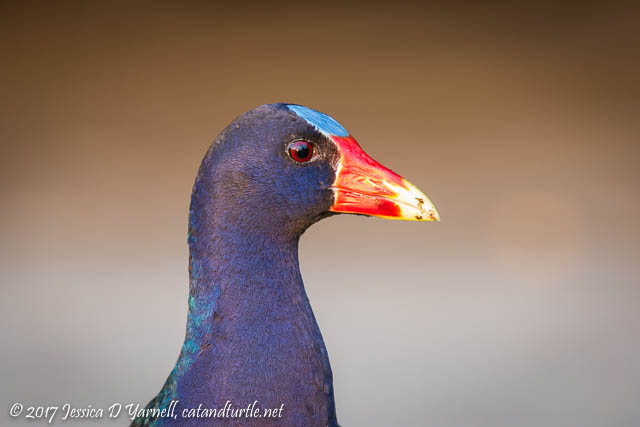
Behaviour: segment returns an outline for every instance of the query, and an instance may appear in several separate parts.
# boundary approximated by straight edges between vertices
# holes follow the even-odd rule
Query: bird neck
[[[331,370],[325,346],[306,294],[299,269],[298,254],[298,236],[248,228],[245,223],[238,224],[220,216],[209,216],[210,220],[200,220],[192,209],[189,228],[190,266],[189,309],[185,341],[169,385],[182,402],[196,406],[201,403],[214,407],[221,406],[228,399],[237,405],[249,405],[255,400],[274,408],[284,404],[293,416],[303,417],[307,422],[334,425],[336,420]],[[315,408],[311,416],[307,408]]]
[[[298,254],[298,238],[290,239],[270,233],[262,233],[245,229],[228,223],[221,227],[218,223],[200,225],[192,221],[189,230],[190,266],[189,306],[186,337],[181,357],[183,363],[190,364],[203,349],[222,336],[247,334],[247,328],[258,330],[264,327],[264,323],[283,315],[305,314],[313,316],[304,288],[299,269]],[[287,308],[294,302],[305,303],[307,309],[300,313],[290,313]]]

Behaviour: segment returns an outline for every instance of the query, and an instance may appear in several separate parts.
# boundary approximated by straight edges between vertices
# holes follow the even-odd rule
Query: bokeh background
[[[0,251],[2,298],[1,424],[25,422],[8,418],[10,404],[104,406],[114,402],[147,402],[160,388],[176,359],[184,336],[188,289],[186,230],[188,203],[197,167],[210,142],[234,117],[262,103],[285,101],[303,104],[332,115],[351,131],[370,155],[421,187],[439,208],[443,222],[425,224],[342,216],[322,221],[304,234],[300,259],[308,293],[325,338],[333,368],[339,421],[346,426],[539,427],[640,426],[640,37],[637,8],[625,3],[577,4],[549,2],[432,5],[392,2],[346,6],[340,3],[235,2],[222,7],[211,2],[86,2],[3,2],[0,6],[1,89],[0,104]]]

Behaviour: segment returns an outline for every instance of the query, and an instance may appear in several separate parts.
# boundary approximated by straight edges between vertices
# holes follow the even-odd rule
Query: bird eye
[[[291,158],[297,162],[302,163],[309,161],[313,155],[313,147],[309,142],[305,141],[293,141],[289,146],[288,151]]]

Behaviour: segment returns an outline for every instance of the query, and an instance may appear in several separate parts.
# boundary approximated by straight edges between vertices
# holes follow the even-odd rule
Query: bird
[[[201,425],[338,426],[335,404],[332,372],[326,347],[304,287],[298,260],[299,240],[304,231],[319,220],[336,214],[353,214],[414,221],[439,221],[439,213],[426,195],[410,182],[371,158],[345,128],[330,116],[299,104],[276,103],[261,105],[239,116],[216,137],[206,153],[197,173],[191,197],[187,238],[189,249],[189,289],[187,322],[184,342],[177,361],[158,395],[135,414],[132,426]]]

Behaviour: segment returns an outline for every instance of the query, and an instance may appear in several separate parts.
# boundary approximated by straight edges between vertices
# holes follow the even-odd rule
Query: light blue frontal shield
[[[294,113],[308,122],[321,132],[328,136],[331,135],[345,137],[349,135],[345,128],[341,126],[338,122],[331,117],[322,113],[300,105],[291,104],[287,104],[287,108],[294,112]]]

